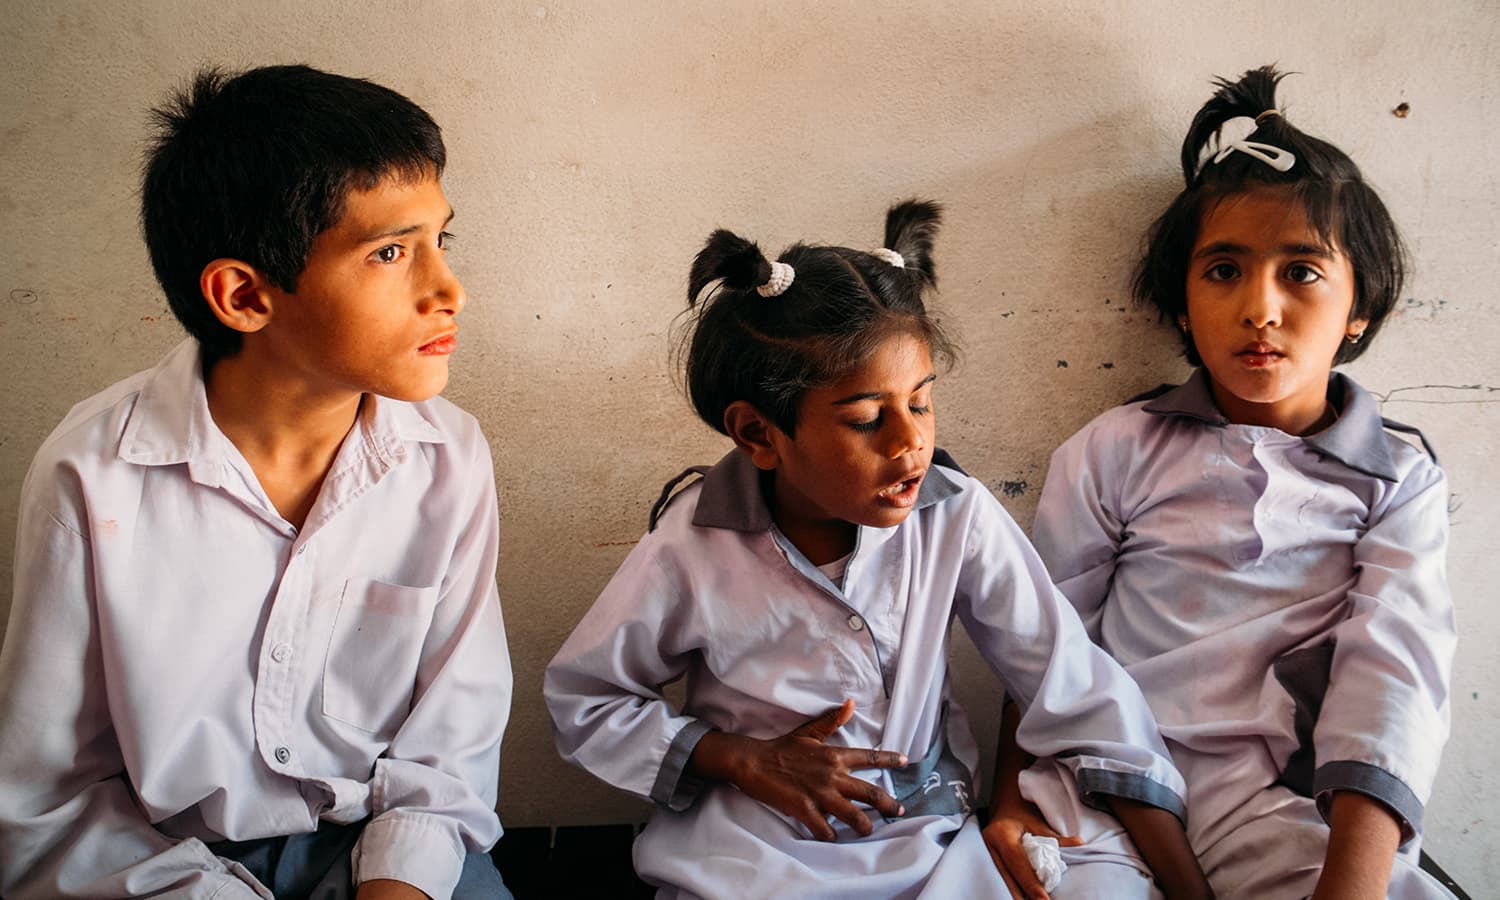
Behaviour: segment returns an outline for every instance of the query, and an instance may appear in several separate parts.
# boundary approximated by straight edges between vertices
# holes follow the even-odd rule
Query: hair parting
[[[809,389],[835,382],[871,357],[884,340],[898,334],[913,335],[927,344],[937,365],[951,366],[958,352],[937,319],[928,312],[922,295],[936,284],[931,248],[942,217],[938,203],[909,201],[892,206],[886,217],[885,246],[901,254],[905,266],[895,266],[871,252],[843,247],[795,243],[774,260],[791,267],[796,276],[781,294],[765,298],[756,291],[773,275],[771,262],[755,243],[724,229],[714,231],[694,259],[688,279],[685,318],[679,325],[673,353],[690,399],[702,420],[724,433],[724,412],[733,401],[748,401],[788,434],[794,434],[800,402]]]

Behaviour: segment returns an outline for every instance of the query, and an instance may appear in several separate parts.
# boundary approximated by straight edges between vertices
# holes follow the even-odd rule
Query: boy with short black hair
[[[500,741],[509,711],[511,674],[495,581],[498,526],[491,454],[475,420],[442,398],[465,292],[443,258],[452,212],[439,183],[446,159],[440,130],[423,110],[389,88],[300,66],[274,66],[230,76],[210,69],[157,114],[159,134],[147,161],[141,214],[154,268],[176,315],[192,336],[160,363],[77,405],[39,449],[22,491],[11,618],[0,657],[0,893],[9,898],[161,895],[189,897],[507,897],[486,852],[501,834],[495,809]]]

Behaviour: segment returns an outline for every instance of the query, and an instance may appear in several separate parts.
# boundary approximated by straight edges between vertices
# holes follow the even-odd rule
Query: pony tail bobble
[[[1206,166],[1203,154],[1217,137],[1222,126],[1231,119],[1246,118],[1254,120],[1254,128],[1246,138],[1264,131],[1274,135],[1280,132],[1280,115],[1276,99],[1277,86],[1286,75],[1267,65],[1244,73],[1237,82],[1219,78],[1215,82],[1218,88],[1212,98],[1199,110],[1190,126],[1181,149],[1181,163],[1187,187],[1195,186]]]
[[[688,306],[694,306],[704,288],[713,281],[722,279],[723,284],[732,290],[745,291],[764,285],[773,277],[773,267],[755,243],[746,240],[727,230],[721,229],[715,231],[695,258],[690,271],[688,291]]]
[[[932,255],[934,239],[941,222],[942,207],[937,203],[929,201],[910,200],[891,206],[886,217],[884,246],[903,260],[901,267],[918,273],[929,286],[935,286],[936,281]]]

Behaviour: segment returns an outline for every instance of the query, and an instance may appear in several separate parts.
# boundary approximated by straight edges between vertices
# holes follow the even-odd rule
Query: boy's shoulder
[[[461,483],[477,488],[480,482],[491,483],[494,477],[492,450],[477,418],[454,402],[439,395],[420,401],[403,401],[380,397],[376,403],[394,406],[396,414],[387,420],[395,425],[395,438],[413,442],[432,464],[451,474],[442,476],[444,481],[454,477]]]
[[[142,392],[162,367],[158,365],[129,376],[75,404],[43,441],[33,459],[32,470],[53,469],[60,465],[89,466],[104,463],[117,457],[124,434]]]
[[[400,403],[410,407],[437,429],[444,438],[450,438],[466,441],[482,437],[482,430],[477,417],[450,400],[439,394],[428,399],[419,401],[395,401],[382,398],[381,402]]]

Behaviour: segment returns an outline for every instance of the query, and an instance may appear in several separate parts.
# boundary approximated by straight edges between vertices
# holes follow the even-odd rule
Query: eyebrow
[[[884,396],[881,392],[861,392],[833,401],[833,405],[838,406],[847,405],[868,400],[877,400]],[[912,389],[913,394],[926,385],[935,381],[935,374],[929,374]]]
[[[1331,259],[1337,255],[1330,247],[1305,242],[1285,244],[1277,248],[1279,253],[1286,255],[1309,256]],[[1217,255],[1247,255],[1252,252],[1247,246],[1227,241],[1218,241],[1206,245],[1192,255],[1194,260]]]
[[[405,226],[370,233],[359,238],[358,243],[365,244],[396,237],[401,237],[421,231],[425,227],[421,224],[413,224]],[[445,229],[451,222],[456,214],[450,206],[448,214],[441,224],[440,229]]]

